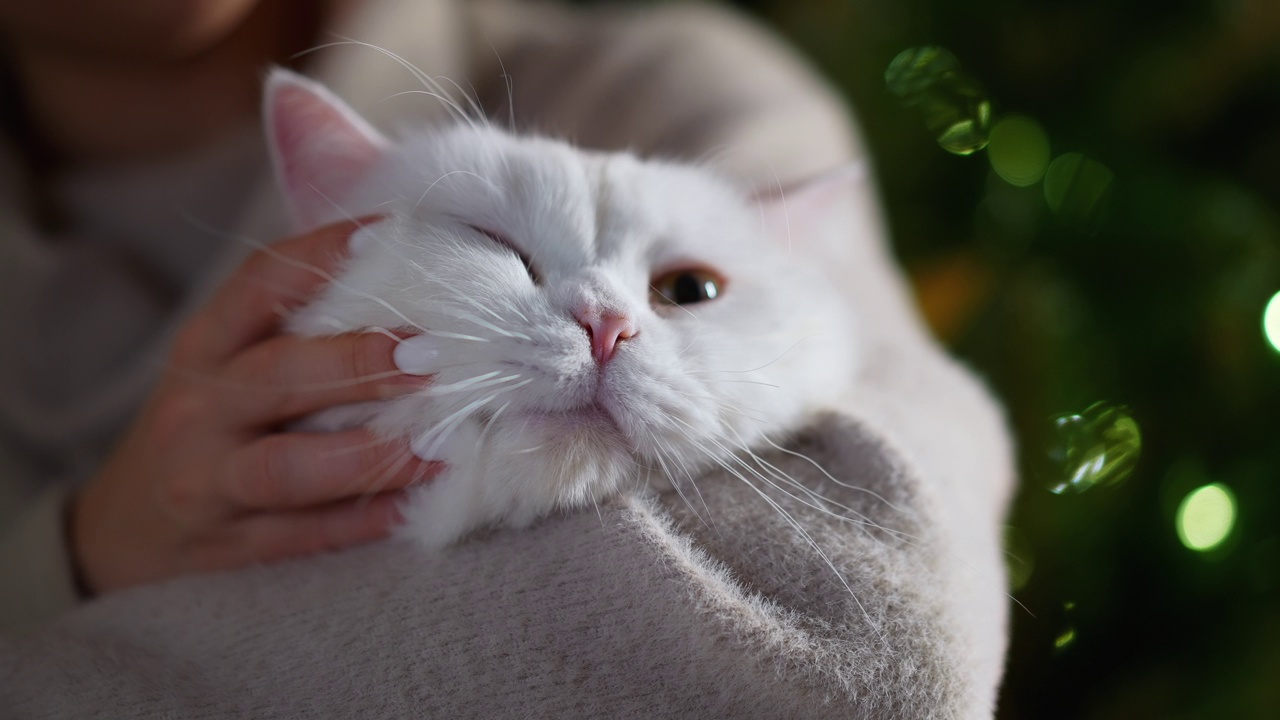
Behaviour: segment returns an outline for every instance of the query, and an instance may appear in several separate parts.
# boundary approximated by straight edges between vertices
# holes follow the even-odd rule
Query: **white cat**
[[[478,122],[421,130],[390,143],[325,88],[278,69],[266,88],[267,131],[282,188],[302,229],[373,212],[387,218],[356,233],[351,258],[335,282],[289,321],[289,330],[309,336],[379,328],[421,334],[403,343],[397,356],[435,378],[425,390],[398,400],[332,411],[310,421],[327,430],[366,424],[385,437],[405,437],[419,456],[446,462],[444,474],[413,490],[404,508],[405,532],[431,546],[441,546],[480,526],[523,526],[556,509],[582,508],[632,484],[687,480],[735,453],[781,435],[852,386],[858,349],[853,310],[832,263],[840,243],[851,241],[840,213],[859,178],[847,169],[788,193],[753,194],[704,168],[576,149],[559,141],[515,136]]]

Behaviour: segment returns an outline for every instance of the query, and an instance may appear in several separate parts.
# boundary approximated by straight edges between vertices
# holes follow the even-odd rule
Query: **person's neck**
[[[22,91],[30,131],[46,147],[59,165],[99,164],[143,160],[187,151],[213,141],[257,114],[261,81],[270,62],[282,62],[315,40],[322,2],[264,2],[234,31],[215,46],[195,56],[171,61],[108,58],[80,55],[15,43],[10,49]],[[299,16],[310,16],[310,22],[298,22]]]

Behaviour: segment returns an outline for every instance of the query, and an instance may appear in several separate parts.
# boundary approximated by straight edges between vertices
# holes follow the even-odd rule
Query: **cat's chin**
[[[583,435],[599,439],[607,439],[612,444],[621,443],[628,446],[627,440],[616,420],[607,410],[597,405],[588,405],[563,411],[529,411],[519,414],[531,431],[545,436],[553,442],[560,438]]]
[[[591,406],[565,411],[532,411],[504,414],[487,422],[466,422],[447,445],[449,451],[442,459],[446,470],[430,482],[413,489],[402,510],[406,522],[399,534],[434,549],[447,545],[483,528],[522,528],[553,512],[577,510],[601,502],[641,476],[628,443],[610,415],[599,407]]]

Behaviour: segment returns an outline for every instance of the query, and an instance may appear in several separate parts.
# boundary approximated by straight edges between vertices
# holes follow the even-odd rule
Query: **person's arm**
[[[0,526],[0,575],[6,588],[0,595],[0,629],[30,627],[65,612],[79,601],[65,531],[67,492],[65,488],[55,487],[22,504],[17,517],[8,519],[6,526]],[[0,477],[0,482],[16,483],[17,478]]]
[[[551,4],[485,0],[470,4],[473,40],[472,77],[487,111],[501,120],[513,116],[517,128],[564,137],[586,147],[634,150],[642,155],[707,161],[756,186],[804,179],[861,157],[852,120],[844,105],[816,73],[778,39],[730,11],[710,5],[685,3],[631,8],[608,7],[579,11]],[[510,104],[503,72],[510,75]]]
[[[38,482],[39,473],[12,438],[0,438],[0,630],[30,626],[70,609],[78,600],[65,529],[65,513],[68,490],[66,483]],[[12,145],[0,134],[0,289],[11,289],[19,282],[24,268],[40,262],[29,249],[33,231],[23,210],[30,204],[22,181],[24,176]],[[13,304],[0,307],[0,327],[5,327],[4,314],[19,309]],[[5,347],[0,353],[13,352]],[[6,89],[0,86],[0,98]],[[0,370],[8,364],[0,361]],[[7,294],[3,299],[13,303]]]
[[[356,222],[347,222],[288,239],[250,257],[180,329],[163,372],[148,401],[107,459],[74,494],[51,489],[32,501],[13,500],[18,520],[0,529],[0,632],[19,634],[72,608],[83,594],[104,594],[189,573],[233,568],[347,546],[384,537],[398,520],[399,489],[431,477],[433,466],[410,456],[404,444],[381,442],[365,429],[318,434],[288,430],[288,422],[336,405],[388,398],[419,390],[430,379],[398,372],[392,359],[398,338],[370,333],[310,339],[279,335],[280,309],[297,305],[316,292],[344,255]],[[40,474],[0,461],[2,488],[42,487]]]

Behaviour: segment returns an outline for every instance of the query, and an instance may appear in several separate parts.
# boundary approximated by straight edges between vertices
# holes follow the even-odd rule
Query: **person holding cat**
[[[0,706],[17,717],[183,717],[992,717],[1002,667],[1007,607],[998,537],[1014,479],[1007,435],[992,399],[928,338],[887,249],[874,193],[847,109],[810,69],[769,35],[721,8],[685,3],[591,8],[512,0],[193,0],[31,3],[0,0],[0,338]],[[606,225],[638,280],[628,286],[647,325],[632,327],[607,278],[581,286],[584,307],[554,316],[594,402],[529,422],[552,444],[602,419],[599,393],[614,365],[668,367],[699,340],[702,353],[752,364],[764,328],[837,336],[835,361],[795,366],[809,405],[781,396],[770,431],[714,454],[722,465],[657,467],[670,491],[618,491],[588,510],[448,544],[493,517],[467,517],[422,544],[379,542],[402,510],[430,532],[455,520],[432,493],[459,486],[436,450],[370,436],[358,413],[408,407],[394,421],[413,428],[422,418],[411,402],[367,403],[413,393],[428,413],[442,393],[517,380],[514,375],[449,375],[423,343],[469,310],[440,301],[498,297],[495,271],[544,302],[539,272],[572,274],[607,251],[602,234],[571,230]],[[768,226],[765,270],[782,268],[810,237],[804,181],[863,163],[833,200],[832,240],[808,258],[810,276],[749,269],[719,287],[700,271],[751,264],[734,242]],[[542,445],[496,408],[469,430],[507,434],[462,442],[475,478],[514,487]],[[526,170],[512,185],[535,199],[521,237],[447,215],[517,164]],[[471,179],[412,194],[349,186],[361,164],[394,147],[412,152],[381,168],[395,178],[469,168]],[[704,407],[705,426],[739,431],[750,409],[719,401],[748,393],[674,393],[668,408]],[[416,295],[415,322],[378,294],[350,295],[361,267]],[[397,263],[395,242],[430,253],[426,235],[448,221],[441,247],[467,235],[463,251]],[[346,206],[365,214],[296,235],[285,208],[325,223]],[[685,232],[628,232],[679,207]],[[719,328],[696,329],[702,292],[708,312],[747,307]],[[271,64],[291,65],[307,78],[276,70],[267,86],[266,139],[259,127],[262,84]],[[736,374],[722,384],[750,383],[752,369],[718,364],[681,369]],[[655,330],[662,298],[693,320]],[[457,153],[480,109],[513,133],[478,125],[472,145]],[[690,268],[679,250],[721,254],[711,268]],[[478,457],[504,440],[504,476]],[[406,126],[427,133],[416,143],[387,141]],[[677,497],[682,469],[701,491]],[[528,133],[571,139],[575,147],[527,138]],[[524,362],[512,340],[503,363]]]
[[[293,2],[288,0],[40,5],[4,0],[0,12],[10,82],[6,89],[5,204],[0,325],[11,343],[0,364],[0,481],[6,490],[0,560],[7,586],[0,621],[11,626],[60,613],[82,597],[195,571],[231,568],[381,538],[394,520],[399,488],[429,479],[433,467],[418,460],[387,466],[403,449],[376,442],[365,430],[325,434],[282,432],[286,421],[326,407],[413,391],[430,379],[397,371],[391,338],[369,333],[318,340],[279,335],[280,310],[301,303],[322,285],[320,276],[260,251],[223,279],[210,266],[233,267],[244,246],[223,233],[247,215],[241,230],[259,242],[285,233],[281,214],[262,208],[280,203],[265,183],[265,155],[256,132],[257,90],[265,67],[341,34],[414,50],[430,73],[471,80],[490,109],[506,104],[515,124],[575,136],[582,144],[690,156],[725,146],[735,152],[724,164],[762,184],[824,171],[853,155],[843,111],[820,83],[768,38],[731,16],[706,8],[672,8],[647,15],[508,3]],[[434,109],[387,101],[412,78],[373,49],[337,48],[309,56],[324,76],[361,78],[363,96],[393,113],[421,115]],[[355,223],[345,223],[279,243],[274,252],[324,271],[339,263]],[[519,70],[511,92],[502,79],[502,64]],[[633,67],[647,69],[644,83],[624,85]],[[376,476],[377,493],[355,481]]]

